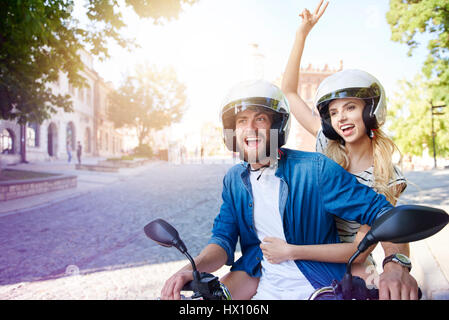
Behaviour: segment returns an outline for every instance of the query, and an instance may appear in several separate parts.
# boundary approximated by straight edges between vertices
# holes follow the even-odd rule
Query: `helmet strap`
[[[372,138],[376,135],[371,131],[378,128],[377,121],[375,114],[374,113],[375,101],[374,97],[369,100],[364,100],[367,101],[362,114],[362,118],[366,128],[366,133],[368,137]]]
[[[278,150],[277,160],[281,160],[281,159],[284,154],[284,153],[279,147]]]

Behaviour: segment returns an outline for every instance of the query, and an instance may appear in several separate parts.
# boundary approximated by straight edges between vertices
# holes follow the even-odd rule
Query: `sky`
[[[257,43],[263,56],[263,77],[270,82],[282,76],[300,19],[299,14],[304,7],[313,11],[319,0],[200,0],[195,5],[186,7],[179,19],[160,26],[153,25],[151,21],[139,20],[133,11],[124,12],[124,19],[128,26],[125,34],[133,36],[142,47],[131,52],[113,45],[109,48],[112,58],[105,62],[95,62],[95,68],[104,79],[118,86],[127,74],[132,73],[137,63],[150,63],[160,67],[171,66],[176,70],[179,79],[186,84],[189,108],[179,127],[190,128],[198,126],[199,121],[210,121],[218,123],[220,104],[228,88],[240,81],[251,77],[250,43]],[[389,0],[333,0],[320,20],[308,36],[301,66],[313,65],[322,67],[326,63],[335,68],[339,67],[339,61],[343,60],[344,69],[357,68],[371,73],[381,81],[389,98],[398,90],[397,82],[402,79],[412,79],[420,70],[426,54],[425,46],[416,49],[412,58],[407,56],[408,46],[390,40],[391,32],[385,16],[389,8]]]

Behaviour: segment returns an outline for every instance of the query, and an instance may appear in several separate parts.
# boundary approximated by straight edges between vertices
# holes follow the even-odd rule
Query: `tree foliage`
[[[401,81],[400,94],[396,94],[390,102],[388,114],[390,121],[388,128],[393,134],[395,143],[397,144],[402,153],[412,155],[421,156],[426,149],[429,156],[433,156],[432,128],[431,121],[431,105],[437,106],[443,103],[439,101],[432,100],[432,92],[429,82],[424,80],[423,77],[418,75],[411,82],[407,81]],[[436,146],[436,152],[437,156],[449,156],[449,112],[445,109],[445,115],[434,115],[434,127]],[[438,112],[438,108],[433,111]]]
[[[162,70],[158,70],[154,67],[146,65],[136,69],[135,75],[129,75],[123,85],[116,91],[111,92],[109,96],[109,102],[108,115],[117,128],[124,127],[136,129],[139,141],[139,145],[143,145],[150,134],[152,129],[159,130],[173,123],[180,121],[185,110],[186,100],[185,85],[178,80],[174,71],[169,68]]]
[[[410,47],[409,55],[412,55],[414,49],[420,45],[418,41],[420,35],[425,35],[431,37],[427,44],[428,55],[422,69],[427,78],[431,81],[433,98],[437,100],[442,100],[449,104],[449,5],[449,1],[445,0],[390,0],[390,9],[387,13],[387,20],[391,27],[392,35],[392,40],[402,43],[406,43]]]
[[[103,59],[109,58],[107,47],[110,40],[117,42],[122,47],[133,46],[133,41],[122,36],[119,31],[126,25],[120,12],[121,7],[118,0],[85,0],[86,15],[90,22],[85,28],[73,17],[74,0],[1,0],[0,21],[0,119],[15,119],[22,123],[29,121],[40,122],[47,118],[60,107],[67,111],[71,111],[71,102],[68,95],[54,95],[48,84],[57,81],[60,72],[66,73],[71,84],[81,88],[86,82],[80,72],[85,68],[78,54],[81,49],[89,49],[90,53]],[[161,24],[178,17],[183,4],[191,4],[198,0],[124,0],[124,4],[133,8],[140,17],[153,19],[154,23]],[[14,106],[17,111],[12,113]]]

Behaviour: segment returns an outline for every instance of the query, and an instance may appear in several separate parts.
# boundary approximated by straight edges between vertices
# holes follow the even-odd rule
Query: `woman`
[[[386,111],[386,101],[384,91],[378,80],[366,72],[359,70],[346,70],[335,74],[327,78],[320,84],[316,97],[316,105],[321,117],[315,116],[313,112],[300,97],[297,92],[301,57],[307,35],[322,15],[328,3],[320,10],[322,2],[312,15],[306,8],[300,15],[303,20],[296,33],[296,39],[283,78],[282,89],[289,102],[292,113],[301,125],[317,138],[317,151],[325,154],[351,173],[355,175],[359,182],[372,187],[375,191],[384,195],[394,205],[406,186],[406,181],[399,169],[393,164],[392,155],[397,148],[391,139],[380,129],[385,121]],[[335,218],[342,243],[329,245],[293,246],[275,238],[267,238],[261,246],[264,255],[275,264],[288,259],[316,260],[330,262],[347,262],[350,256],[355,252],[357,245],[368,231],[369,227]],[[375,272],[374,262],[369,254],[372,249],[360,257],[353,266],[353,273],[373,284],[374,277],[368,277]]]

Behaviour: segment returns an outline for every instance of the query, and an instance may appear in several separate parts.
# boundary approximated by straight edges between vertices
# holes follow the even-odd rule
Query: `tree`
[[[82,49],[87,49],[90,53],[103,59],[109,58],[107,47],[110,40],[117,42],[120,46],[131,48],[135,45],[132,39],[126,39],[118,33],[125,25],[120,12],[121,7],[117,0],[85,0],[85,13],[90,23],[85,27],[72,17],[74,0],[1,0],[0,21],[0,119],[14,119],[23,125],[27,122],[41,122],[62,107],[67,112],[72,110],[70,96],[54,95],[48,83],[57,81],[60,71],[66,73],[71,84],[77,87],[85,86],[85,80],[80,73],[84,67],[77,52]],[[124,5],[133,8],[139,17],[153,19],[155,24],[161,24],[178,17],[183,4],[192,4],[198,0],[124,0]]]
[[[432,95],[435,100],[442,100],[449,105],[449,1],[445,0],[390,0],[390,9],[386,16],[392,32],[391,40],[407,44],[410,49],[408,54],[411,56],[413,51],[419,44],[418,39],[420,35],[426,35],[431,38],[427,44],[429,52],[422,69],[427,78],[432,81]]]
[[[186,99],[185,90],[186,88],[184,84],[178,81],[175,72],[171,69],[167,68],[160,71],[155,68],[147,65],[138,67],[135,75],[129,75],[123,85],[116,91],[112,91],[109,96],[109,101],[108,116],[114,123],[117,128],[124,127],[136,129],[140,146],[144,144],[150,133],[151,129],[159,130],[173,123],[180,121],[185,109]]]
[[[389,105],[388,117],[391,121],[388,126],[389,131],[392,131],[395,141],[402,153],[412,155],[421,156],[426,149],[428,152],[429,156],[433,156],[433,149],[431,125],[431,105],[442,105],[435,101],[431,102],[432,98],[432,92],[429,82],[424,80],[422,76],[418,75],[410,82],[405,80],[400,82],[400,94],[395,95]],[[449,113],[446,111],[444,115],[434,116],[434,130],[436,133],[436,150],[438,156],[449,156],[449,134],[448,130],[449,120]]]

